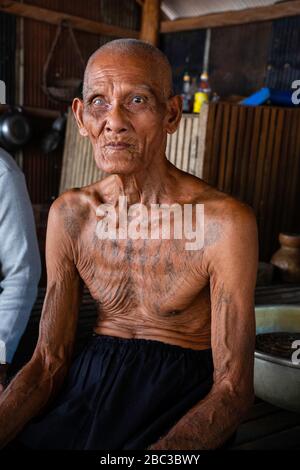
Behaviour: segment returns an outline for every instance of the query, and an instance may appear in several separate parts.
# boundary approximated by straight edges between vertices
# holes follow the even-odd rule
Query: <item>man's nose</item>
[[[121,108],[120,105],[116,104],[117,105],[113,105],[107,115],[105,130],[108,132],[120,133],[128,131],[129,127],[129,126],[125,113]]]

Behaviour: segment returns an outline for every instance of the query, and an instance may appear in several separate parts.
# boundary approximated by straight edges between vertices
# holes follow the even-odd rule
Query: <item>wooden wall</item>
[[[300,75],[300,16],[290,18],[286,18],[273,22],[272,33],[269,52],[267,72],[265,84],[271,88],[290,89],[293,80],[299,79]]]
[[[14,104],[15,100],[15,63],[16,41],[16,20],[13,16],[0,12],[0,80],[4,81],[6,85],[6,101]]]
[[[253,207],[256,214],[259,228],[260,260],[269,261],[271,256],[278,247],[278,232],[300,232],[300,220],[299,216],[300,194],[299,182],[300,178],[300,109],[284,108],[269,106],[251,107],[223,102],[209,105],[203,175],[203,179],[223,191],[233,195]]]
[[[268,51],[270,42],[272,23],[269,22],[258,23],[222,28],[212,30],[211,38],[210,61],[209,69],[211,86],[213,91],[223,98],[232,95],[236,95],[247,96],[263,86],[265,79],[268,57]]]
[[[206,33],[205,30],[197,30],[195,31],[185,31],[178,33],[160,34],[160,47],[167,56],[172,66],[174,89],[176,93],[181,93],[183,76],[186,69],[186,59],[189,58],[188,69],[192,76],[200,76],[202,69],[203,56],[204,52],[205,37]]]

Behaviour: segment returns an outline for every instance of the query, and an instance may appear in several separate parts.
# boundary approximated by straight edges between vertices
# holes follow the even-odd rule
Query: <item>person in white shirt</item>
[[[11,155],[0,147],[0,393],[2,392],[8,368],[16,351],[19,342],[28,322],[32,307],[36,299],[38,285],[41,274],[41,263],[37,239],[33,212],[25,181],[25,176]]]

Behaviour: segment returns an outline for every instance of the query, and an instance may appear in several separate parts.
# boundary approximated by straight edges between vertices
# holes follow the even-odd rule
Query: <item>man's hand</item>
[[[174,427],[167,435],[162,437],[158,440],[149,446],[146,450],[156,451],[157,450],[205,450],[204,447],[202,449],[195,447],[193,439],[185,438],[183,434],[182,436],[180,432],[181,431],[177,432]]]
[[[168,441],[167,440],[162,438],[153,444],[148,447],[147,450],[182,450],[177,446],[172,446],[172,442]],[[187,450],[185,447],[183,450]]]

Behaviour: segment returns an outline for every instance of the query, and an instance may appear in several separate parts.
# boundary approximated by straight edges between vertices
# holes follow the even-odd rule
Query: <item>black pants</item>
[[[194,405],[208,394],[213,384],[213,363],[211,349],[198,351],[154,340],[138,339],[127,339],[103,335],[93,335],[83,350],[75,359],[59,395],[43,414],[30,421],[19,435],[7,448],[46,449],[70,449],[123,450],[145,449],[163,435]]]

